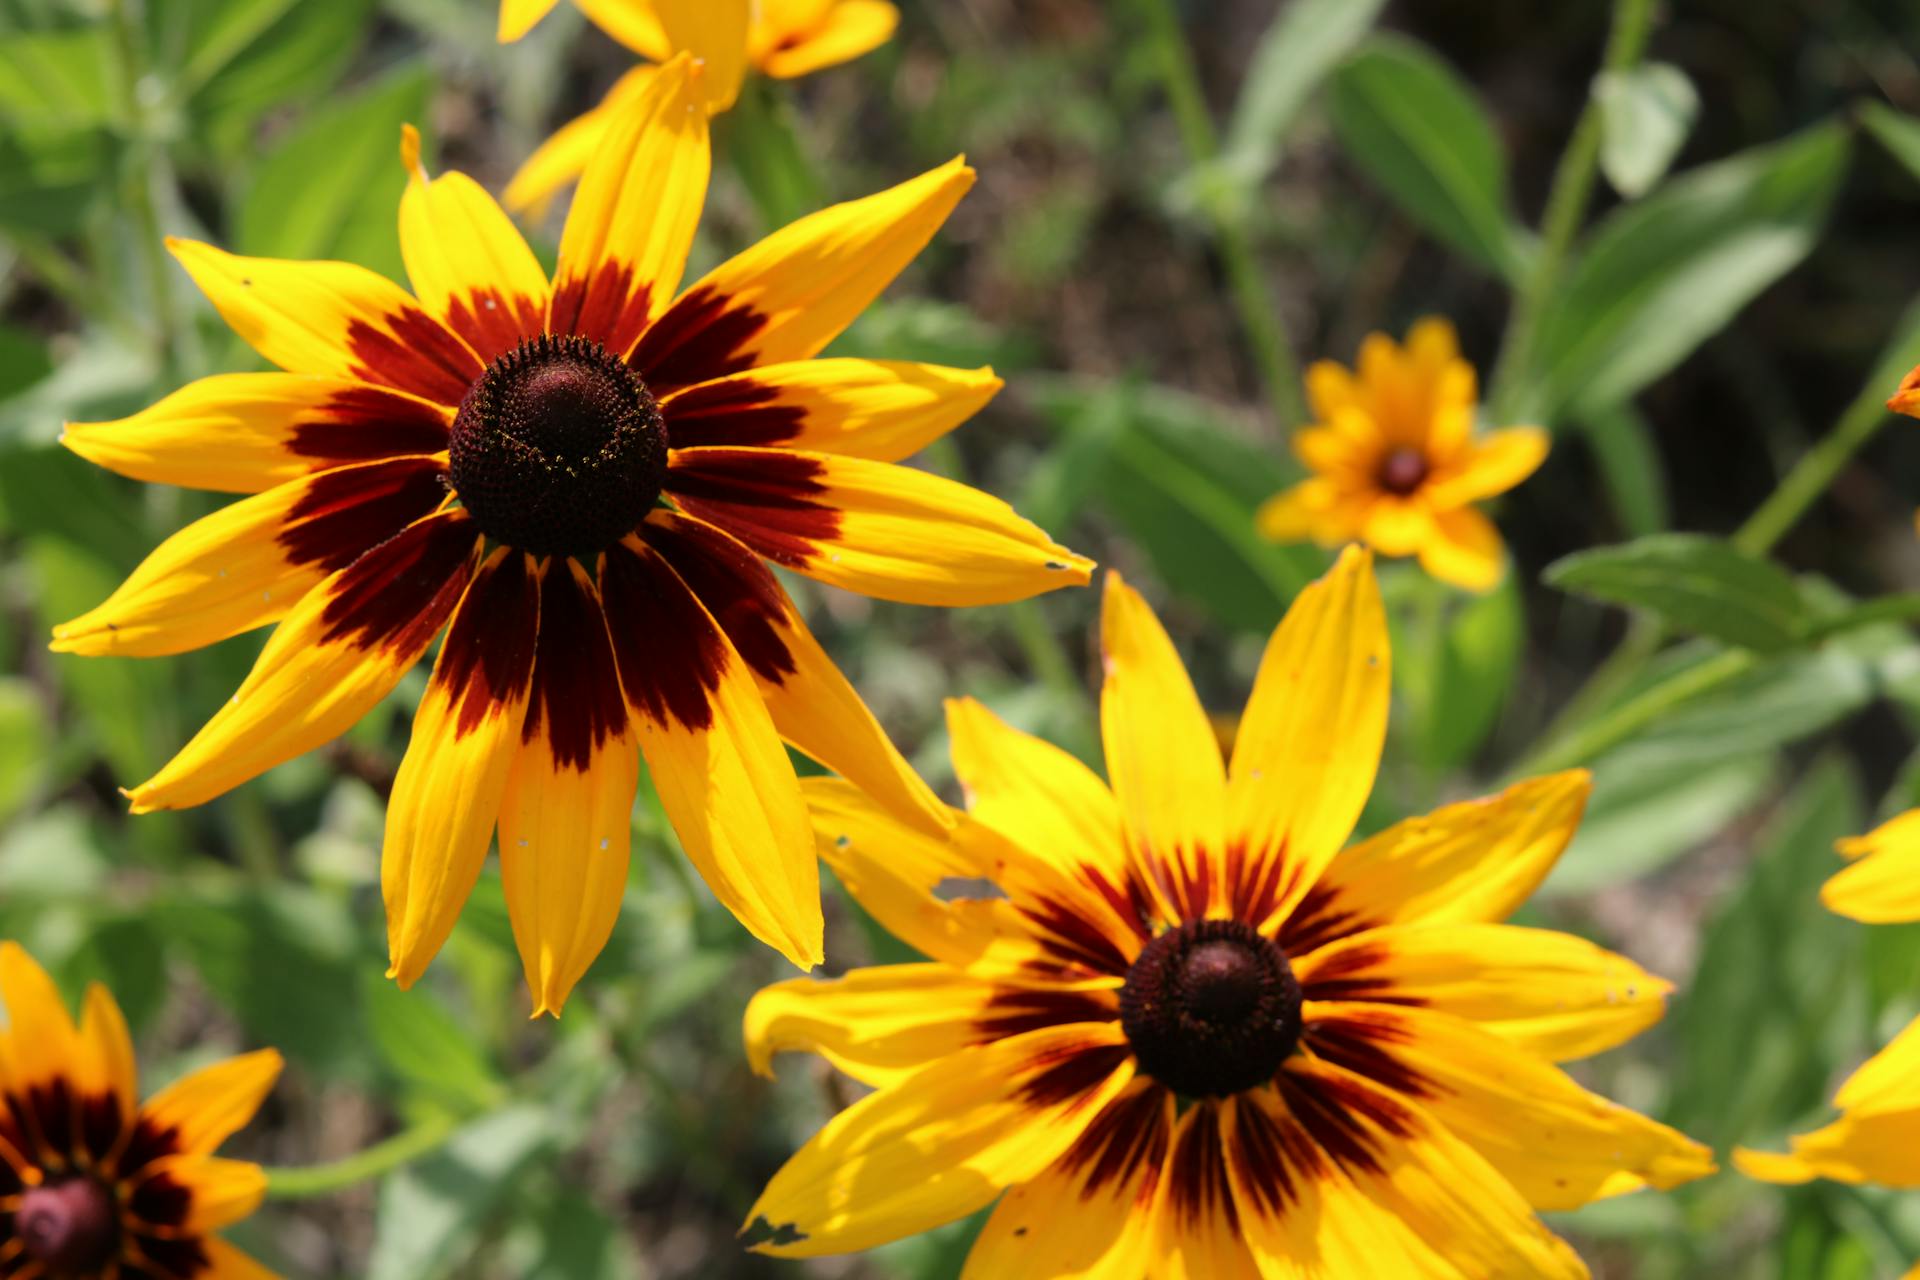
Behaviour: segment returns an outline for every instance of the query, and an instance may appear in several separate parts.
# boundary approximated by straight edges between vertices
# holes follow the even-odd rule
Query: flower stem
[[[1832,431],[1801,457],[1790,472],[1733,536],[1736,547],[1755,556],[1765,555],[1793,527],[1852,458],[1871,439],[1890,417],[1885,405],[1885,388],[1869,383],[1843,413]]]
[[[1590,91],[1570,141],[1557,166],[1542,221],[1542,242],[1535,262],[1516,293],[1513,312],[1492,377],[1489,407],[1496,421],[1504,422],[1530,410],[1515,403],[1518,383],[1529,368],[1540,319],[1557,284],[1574,239],[1584,221],[1593,188],[1601,143],[1602,121],[1599,104]],[[1623,71],[1640,61],[1648,37],[1653,0],[1616,0],[1609,38],[1601,66],[1604,72]]]
[[[1136,0],[1145,21],[1158,68],[1188,154],[1199,175],[1198,194],[1201,208],[1218,249],[1231,294],[1278,427],[1288,431],[1305,422],[1299,365],[1280,318],[1276,299],[1258,265],[1243,213],[1233,197],[1215,183],[1209,170],[1222,154],[1218,134],[1208,111],[1192,52],[1170,0]]]
[[[1746,650],[1726,650],[1705,661],[1678,671],[1577,731],[1528,756],[1511,771],[1510,777],[1518,779],[1589,764],[1669,711],[1723,685],[1752,669],[1759,659]]]
[[[341,1160],[316,1165],[267,1169],[269,1199],[303,1199],[327,1195],[385,1174],[441,1147],[458,1128],[462,1120],[450,1115],[437,1115]]]
[[[144,116],[140,89],[148,74],[141,35],[129,0],[111,0],[112,29],[121,72],[122,109],[125,119],[137,125],[123,180],[123,198],[135,221],[132,232],[146,278],[151,310],[151,340],[168,386],[180,380],[175,335],[182,333],[186,324],[176,310],[154,193],[163,174],[170,174],[159,142],[137,126]]]

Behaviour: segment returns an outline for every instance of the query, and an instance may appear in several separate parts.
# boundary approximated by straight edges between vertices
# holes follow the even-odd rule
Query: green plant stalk
[[[1762,505],[1746,521],[1731,539],[1740,550],[1763,557],[1799,520],[1849,462],[1891,417],[1885,406],[1884,388],[1868,385],[1846,409],[1832,431],[1805,453]]]
[[[1589,764],[1668,712],[1727,683],[1754,668],[1759,659],[1753,653],[1743,650],[1727,650],[1697,665],[1676,673],[1580,729],[1525,758],[1509,772],[1515,780]]]
[[[341,1160],[311,1166],[267,1168],[267,1196],[271,1199],[302,1199],[323,1196],[383,1175],[438,1149],[455,1133],[463,1121],[450,1115],[440,1115],[415,1125]]]
[[[1218,248],[1231,293],[1278,426],[1288,431],[1306,422],[1299,363],[1279,317],[1277,301],[1260,270],[1242,213],[1209,181],[1200,182],[1200,204]],[[1197,69],[1171,0],[1138,0],[1137,6],[1145,22],[1162,79],[1190,160],[1202,171],[1221,155],[1220,140],[1206,105]]]
[[[135,223],[132,232],[147,280],[152,309],[151,338],[168,386],[181,381],[174,335],[182,331],[183,322],[176,309],[154,193],[164,171],[158,145],[151,137],[135,136],[124,180],[124,199]],[[136,88],[148,73],[129,0],[111,0],[112,29],[121,70],[122,112],[130,123],[142,119]]]
[[[1601,143],[1602,121],[1599,104],[1590,92],[1571,139],[1556,168],[1543,218],[1539,254],[1517,293],[1514,308],[1494,370],[1488,402],[1493,415],[1503,422],[1514,409],[1515,388],[1530,364],[1540,319],[1558,282],[1574,239],[1584,221],[1595,179]],[[1608,43],[1603,56],[1603,73],[1627,70],[1641,59],[1649,32],[1653,0],[1616,0]]]

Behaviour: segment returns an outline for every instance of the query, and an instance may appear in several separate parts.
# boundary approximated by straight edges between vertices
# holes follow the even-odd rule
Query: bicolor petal
[[[506,209],[538,216],[557,192],[580,177],[594,155],[601,150],[613,125],[640,97],[659,69],[643,63],[626,72],[593,108],[561,126],[542,142],[514,174],[501,196]]]
[[[813,20],[803,23],[782,23],[779,10],[796,8],[792,5],[764,4],[750,49],[752,60],[762,73],[775,78],[794,78],[857,58],[885,44],[894,34],[900,17],[897,8],[886,0],[834,0],[821,15],[803,15]]]
[[[66,423],[59,443],[97,465],[138,480],[232,493],[257,493],[332,467],[406,455],[427,455],[446,451],[451,414],[443,405],[350,378],[268,372],[214,375],[191,383],[131,417],[111,422]]]
[[[187,1156],[207,1156],[251,1120],[277,1080],[284,1064],[280,1054],[268,1048],[219,1062],[188,1075],[154,1095],[140,1110],[140,1118],[159,1136],[170,1141],[174,1149]]]
[[[1003,502],[968,486],[910,468],[863,459],[794,450],[705,447],[672,451],[666,489],[686,511],[721,528],[764,557],[807,576],[869,596],[908,603],[957,606],[1008,602],[1088,581],[1092,563],[1061,546]]]
[[[275,630],[240,689],[157,775],[128,792],[135,813],[196,805],[338,736],[388,694],[439,633],[476,566],[480,537],[462,511],[447,511],[419,520],[309,591]]]

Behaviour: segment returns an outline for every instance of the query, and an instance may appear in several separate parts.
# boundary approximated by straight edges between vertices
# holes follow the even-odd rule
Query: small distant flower
[[[1357,376],[1336,362],[1319,361],[1308,370],[1305,384],[1316,422],[1295,432],[1292,446],[1313,476],[1269,500],[1256,517],[1262,533],[1279,542],[1311,539],[1329,547],[1357,541],[1388,557],[1416,556],[1430,575],[1468,590],[1485,591],[1497,585],[1504,570],[1505,550],[1497,529],[1473,504],[1513,488],[1537,469],[1549,450],[1548,434],[1536,427],[1512,427],[1475,438],[1476,380],[1472,366],[1460,358],[1453,329],[1447,321],[1430,317],[1415,324],[1403,349],[1385,334],[1371,333],[1361,347]]]
[[[1376,777],[1389,707],[1388,638],[1369,553],[1350,547],[1330,575],[1301,594],[1271,640],[1227,762],[1167,634],[1136,593],[1109,574],[1103,616],[1102,728],[1111,787],[1067,753],[1012,729],[973,701],[948,704],[954,765],[969,805],[946,836],[927,836],[841,780],[807,781],[821,853],[863,907],[929,962],[857,970],[835,981],[790,981],[760,991],[745,1014],[745,1045],[760,1072],[778,1051],[812,1051],[877,1091],[838,1115],[776,1174],[747,1219],[753,1247],[785,1257],[855,1251],[937,1226],[997,1202],[962,1274],[968,1280],[1431,1276],[1524,1278],[1584,1276],[1581,1261],[1534,1216],[1649,1185],[1666,1188],[1712,1171],[1707,1151],[1678,1133],[1587,1091],[1555,1065],[1623,1043],[1659,1018],[1668,986],[1625,959],[1565,933],[1500,924],[1541,882],[1574,832],[1590,787],[1584,771],[1551,775],[1405,822],[1343,849]],[[966,896],[983,879],[1005,897]]]
[[[1881,1051],[1866,1062],[1841,1085],[1834,1099],[1841,1116],[1820,1130],[1793,1137],[1787,1155],[1739,1148],[1734,1154],[1735,1165],[1749,1176],[1771,1182],[1797,1184],[1817,1178],[1909,1188],[1920,1187],[1920,1019],[1915,1020]],[[1920,922],[1920,809],[1894,818],[1868,834],[1838,842],[1839,852],[1857,860],[1822,886],[1822,902],[1839,914],[1868,923]]]
[[[682,51],[693,53],[706,67],[698,92],[708,111],[717,113],[732,107],[748,68],[778,80],[799,77],[859,57],[888,42],[898,25],[898,10],[886,0],[574,0],[578,7],[604,32],[647,61],[619,79],[595,108],[562,126],[530,156],[503,193],[507,207],[519,211],[537,208],[581,174],[623,106],[640,95],[661,65]],[[498,36],[503,43],[518,40],[555,6],[558,0],[502,0]]]
[[[697,67],[683,54],[628,108],[591,165],[569,212],[552,281],[492,197],[458,172],[428,180],[409,129],[399,239],[417,297],[362,267],[242,258],[201,243],[172,242],[173,252],[236,331],[287,372],[211,376],[121,423],[69,424],[64,443],[84,457],[139,479],[253,494],[169,537],[102,606],[55,630],[54,649],[84,654],[171,655],[278,622],[242,688],[159,774],[130,791],[135,813],[197,805],[344,732],[385,698],[446,630],[388,806],[383,872],[393,976],[413,983],[448,936],[498,829],[505,894],[537,1012],[556,1012],[611,934],[627,880],[631,810],[642,756],[689,859],[750,932],[804,967],[822,958],[817,862],[787,742],[942,828],[944,813],[813,638],[768,564],[891,601],[957,605],[1006,601],[1089,580],[1090,566],[991,496],[897,463],[974,414],[1002,385],[991,371],[861,359],[814,359],[925,245],[973,181],[960,159],[877,195],[811,214],[679,289],[709,175],[708,118],[692,97]]]
[[[110,994],[98,984],[89,989],[77,1029],[46,973],[15,942],[0,943],[0,997],[5,1003],[6,1028],[0,1037],[0,1274],[17,1280],[274,1280],[271,1272],[213,1234],[256,1210],[267,1182],[259,1165],[217,1157],[214,1150],[251,1119],[282,1069],[279,1054],[265,1049],[211,1066],[176,1083],[139,1105],[133,1047],[121,1012]]]

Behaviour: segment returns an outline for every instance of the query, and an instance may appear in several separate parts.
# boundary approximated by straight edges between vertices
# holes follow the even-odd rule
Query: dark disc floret
[[[1396,446],[1385,454],[1378,467],[1377,478],[1380,487],[1387,492],[1400,496],[1410,495],[1426,481],[1430,472],[1430,463],[1421,449],[1405,446]]]
[[[498,541],[538,555],[566,554],[588,559],[634,529],[657,501],[666,475],[666,432],[659,408],[644,384],[622,360],[594,341],[577,336],[544,335],[528,340],[493,362],[464,398],[452,428],[449,471],[454,490],[483,533]]]
[[[15,1218],[15,1231],[26,1257],[40,1263],[46,1273],[56,1278],[95,1273],[117,1255],[120,1244],[120,1229],[117,1208],[110,1192],[95,1180],[82,1176],[40,1183],[23,1191]]]
[[[1183,925],[1150,941],[1130,967],[1121,995],[1121,1022],[1140,1069],[1184,1097],[1222,1097],[1268,1082],[1297,1045],[1302,1032],[1302,991],[1282,950],[1250,925],[1233,920],[1204,920]]]

